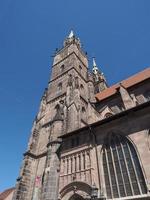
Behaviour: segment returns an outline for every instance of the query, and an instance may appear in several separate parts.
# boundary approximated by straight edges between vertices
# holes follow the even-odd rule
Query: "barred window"
[[[122,197],[139,195],[146,194],[147,190],[145,181],[141,168],[138,158],[137,154],[131,142],[125,137],[118,135],[112,135],[109,139],[107,138],[103,148],[103,163],[104,177],[105,181],[107,198],[109,199],[118,198]]]

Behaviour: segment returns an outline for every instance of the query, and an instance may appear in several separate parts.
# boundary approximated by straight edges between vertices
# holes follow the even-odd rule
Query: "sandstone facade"
[[[33,125],[27,150],[24,154],[21,170],[17,182],[13,200],[54,200],[111,199],[150,199],[150,140],[149,136],[150,122],[150,70],[149,68],[138,74],[111,87],[108,87],[104,76],[97,66],[95,60],[93,60],[93,70],[91,73],[88,68],[88,59],[81,47],[80,40],[72,33],[65,39],[63,48],[57,51],[54,58],[51,77],[47,89],[45,89],[40,105],[39,111]]]

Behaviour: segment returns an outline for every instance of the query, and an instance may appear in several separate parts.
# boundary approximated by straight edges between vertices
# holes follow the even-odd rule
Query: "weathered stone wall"
[[[150,172],[149,168],[150,158],[150,140],[148,131],[150,128],[150,108],[146,106],[134,108],[139,104],[148,101],[142,95],[149,90],[149,83],[148,81],[128,90],[121,85],[115,95],[100,102],[95,102],[94,91],[94,84],[93,75],[88,72],[88,61],[86,56],[80,48],[80,44],[79,39],[73,37],[66,40],[64,44],[64,48],[57,52],[53,62],[52,73],[48,88],[45,92],[41,100],[39,112],[34,122],[27,150],[25,154],[20,173],[16,186],[16,190],[14,195],[13,200],[34,200],[38,199],[45,200],[56,200],[59,198],[63,200],[69,200],[70,195],[77,194],[85,198],[90,197],[91,191],[94,184],[98,188],[99,196],[102,191],[106,195],[106,187],[104,179],[102,156],[102,150],[105,140],[110,133],[119,134],[128,138],[133,144],[138,156],[143,171],[147,186],[150,188]],[[141,95],[142,101],[139,100]]]

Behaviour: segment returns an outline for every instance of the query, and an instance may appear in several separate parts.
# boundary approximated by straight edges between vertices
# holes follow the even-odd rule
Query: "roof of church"
[[[113,95],[117,93],[117,89],[120,87],[120,83],[126,88],[132,87],[133,86],[149,78],[150,78],[150,67],[149,67],[144,70],[130,77],[129,78],[122,81],[121,82],[111,86],[100,93],[98,93],[96,94],[96,98],[99,102],[100,101],[112,96]]]
[[[15,188],[10,188],[6,190],[1,193],[0,194],[0,200],[4,200],[13,192]]]

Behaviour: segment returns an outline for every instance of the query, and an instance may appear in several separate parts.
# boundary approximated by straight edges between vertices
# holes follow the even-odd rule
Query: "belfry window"
[[[81,73],[82,69],[82,66],[80,64],[79,66],[79,70]]]
[[[81,90],[85,89],[84,88],[83,84],[80,84],[80,85]]]
[[[102,155],[103,153],[103,165],[104,175],[106,190],[106,194],[108,199],[120,198],[123,197],[139,195],[146,194],[147,192],[145,180],[142,171],[137,154],[131,142],[125,137],[118,135],[113,135],[109,138],[107,138],[106,142],[103,148]]]
[[[61,81],[58,85],[58,91],[59,93],[62,89],[62,85]]]
[[[60,69],[61,67],[61,74],[64,70],[64,65],[65,64],[61,65]]]

